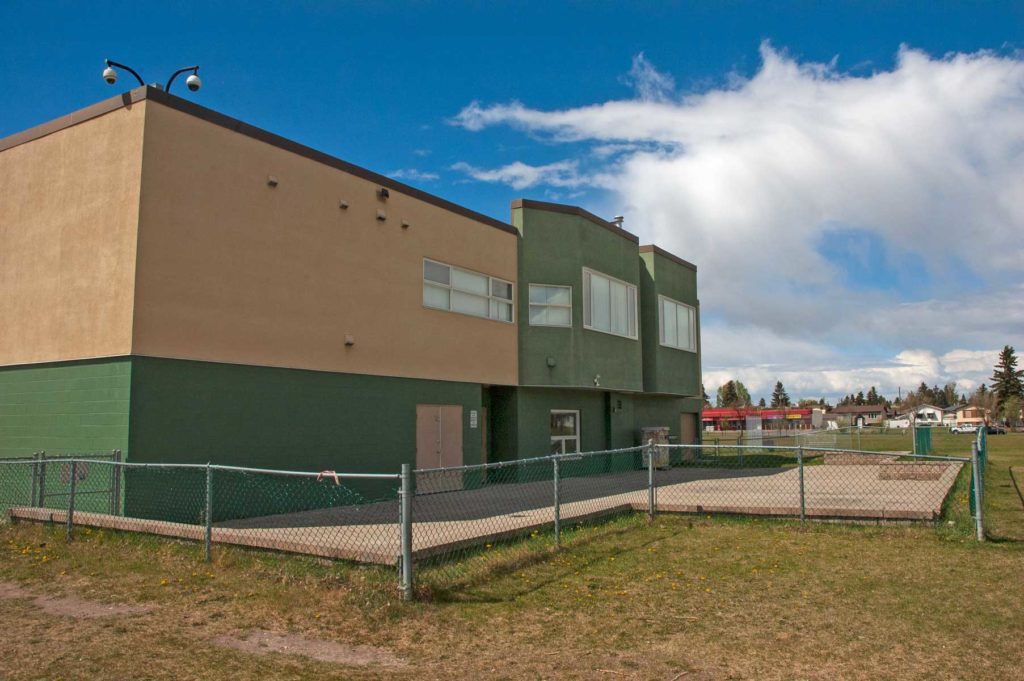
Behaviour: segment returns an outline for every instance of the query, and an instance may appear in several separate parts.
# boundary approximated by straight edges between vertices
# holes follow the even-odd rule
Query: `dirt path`
[[[219,636],[212,640],[214,644],[252,654],[263,655],[275,652],[284,654],[305,656],[320,661],[351,666],[369,666],[402,667],[407,663],[386,649],[363,645],[348,645],[335,642],[307,638],[293,634],[284,634],[267,631],[254,631],[245,636]]]
[[[149,612],[153,606],[121,604],[108,604],[84,599],[74,596],[39,595],[31,592],[17,584],[9,582],[0,582],[0,599],[30,599],[35,607],[47,614],[60,617],[85,618],[92,618],[112,616],[129,616]]]

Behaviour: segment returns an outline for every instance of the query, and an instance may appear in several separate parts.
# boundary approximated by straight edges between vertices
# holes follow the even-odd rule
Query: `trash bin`
[[[648,458],[651,452],[651,448],[647,446],[652,440],[655,445],[669,445],[669,427],[647,427],[641,429],[641,443],[643,446],[643,467],[649,467]],[[668,447],[658,446],[654,450],[654,464],[656,468],[665,469],[670,467],[670,451]]]

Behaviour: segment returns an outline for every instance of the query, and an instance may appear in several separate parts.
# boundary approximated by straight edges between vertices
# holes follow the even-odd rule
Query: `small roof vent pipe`
[[[624,216],[620,215],[614,216],[610,222],[618,228],[623,229]]]

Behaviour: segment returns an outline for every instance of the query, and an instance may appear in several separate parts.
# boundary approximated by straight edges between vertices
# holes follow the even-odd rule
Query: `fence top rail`
[[[964,462],[969,462],[971,457],[962,457],[946,455],[928,455],[882,451],[875,451],[808,445],[797,446],[789,445],[747,445],[731,444],[725,445],[703,444],[658,444],[659,447],[684,449],[698,449],[713,450],[722,448],[731,449],[795,451],[799,450],[817,452],[859,454],[877,456],[897,456],[910,458]]]
[[[208,464],[165,463],[121,462],[106,460],[82,459],[73,457],[46,458],[45,464],[78,462],[99,465],[107,465],[128,468],[157,468],[206,470],[206,469],[298,477],[335,477],[349,479],[376,479],[397,480],[401,478],[401,473],[357,473],[337,472],[332,470],[318,471],[295,471]],[[32,459],[0,459],[0,465],[9,464],[33,464],[37,462]]]
[[[488,469],[492,469],[558,460],[563,461],[576,461],[584,458],[602,455],[632,452],[636,453],[642,451],[644,447],[639,445],[633,447],[574,453],[558,454],[485,463],[453,467],[444,467],[417,469],[413,473],[433,473]]]

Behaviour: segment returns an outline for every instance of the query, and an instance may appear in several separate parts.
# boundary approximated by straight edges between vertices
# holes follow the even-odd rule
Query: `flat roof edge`
[[[513,201],[510,207],[514,210],[518,208],[531,208],[572,215],[584,218],[614,233],[635,243],[639,244],[639,237],[618,227],[613,224],[578,206],[533,200],[520,198]]]
[[[320,163],[362,178],[518,237],[519,231],[509,224],[380,174],[213,110],[147,85],[142,86],[21,132],[0,139],[0,152],[32,141],[144,100],[149,99],[178,111]]]
[[[654,253],[663,257],[677,264],[690,269],[696,272],[698,267],[696,265],[677,256],[653,244],[639,246],[639,253]]]

